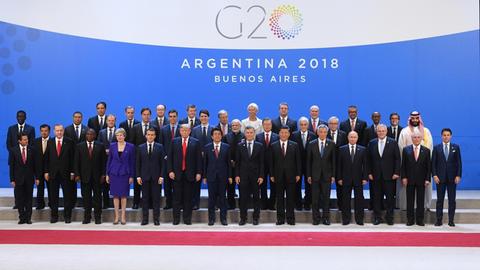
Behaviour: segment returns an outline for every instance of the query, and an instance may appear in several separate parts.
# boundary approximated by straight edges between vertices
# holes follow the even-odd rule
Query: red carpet
[[[197,232],[187,231],[183,232],[161,231],[102,231],[80,230],[0,230],[0,244],[65,244],[88,245],[188,245],[211,246],[382,246],[391,247],[395,246],[452,247],[480,247],[480,233],[428,233],[406,232],[275,232]]]

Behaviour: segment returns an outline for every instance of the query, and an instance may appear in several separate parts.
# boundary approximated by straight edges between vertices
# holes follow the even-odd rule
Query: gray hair
[[[339,122],[339,118],[335,116],[331,116],[328,120],[328,124],[329,123],[336,120],[338,122]]]
[[[238,119],[233,119],[231,122],[231,124],[237,123],[241,125],[241,121]]]
[[[285,106],[289,107],[288,103],[286,102],[281,102],[279,105],[279,109],[281,106]]]
[[[225,110],[223,109],[218,112],[218,117],[220,117],[220,115],[225,114],[229,115],[227,114],[229,113]]]
[[[381,123],[377,125],[377,130],[381,127],[386,128],[384,129],[388,129],[386,125],[382,123]]]
[[[116,135],[121,134],[125,137],[126,137],[126,133],[125,129],[121,128],[119,128],[115,130],[115,136],[118,136]]]
[[[107,120],[112,117],[115,119],[113,120],[116,120],[116,116],[112,114],[109,114],[106,118]]]
[[[183,128],[190,129],[190,125],[188,124],[181,124],[180,126],[181,130]]]
[[[307,117],[303,116],[299,118],[298,122],[300,123],[304,121],[306,121],[308,124],[309,121]]]
[[[320,124],[317,128],[317,132],[321,129],[325,129],[328,133],[329,129],[328,126],[324,124]]]
[[[313,109],[321,110],[320,109],[318,105],[313,105],[308,109],[311,111]]]
[[[245,127],[245,131],[247,130],[251,130],[250,129],[254,131],[255,133],[255,128],[254,127],[249,125],[250,126]]]
[[[258,105],[256,103],[250,103],[247,107],[247,111],[250,107],[254,107],[258,113],[259,110],[259,108]]]
[[[125,110],[125,112],[130,109],[133,109],[134,111],[134,107],[129,105],[130,106],[126,106],[124,110]]]
[[[156,109],[159,109],[159,107],[164,107],[162,108],[166,110],[166,106],[163,104],[158,104],[156,107]]]

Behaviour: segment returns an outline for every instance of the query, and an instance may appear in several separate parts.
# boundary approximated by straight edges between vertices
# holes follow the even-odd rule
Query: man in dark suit
[[[140,123],[138,120],[134,119],[135,112],[134,107],[128,105],[125,109],[126,120],[120,123],[118,127],[123,128],[126,132],[127,136],[126,137],[126,141],[130,143],[134,144],[134,142],[131,133],[133,129],[133,127],[139,123]]]
[[[412,140],[413,144],[403,148],[401,172],[402,183],[406,188],[407,210],[407,226],[411,226],[415,224],[415,219],[418,226],[424,226],[424,205],[425,187],[430,185],[431,169],[430,149],[421,145],[420,144],[424,135],[417,132],[412,133]],[[416,212],[414,208],[415,201],[416,197]]]
[[[373,122],[371,126],[366,128],[364,134],[364,142],[360,144],[368,147],[369,142],[374,139],[377,138],[377,126],[379,125],[381,118],[381,116],[379,112],[373,112],[371,116],[372,122]],[[374,210],[375,193],[375,189],[373,186],[373,181],[369,181],[369,193],[370,197],[369,206],[369,210]],[[377,223],[375,221],[375,216],[374,219],[373,223]],[[382,207],[383,209],[383,205],[382,203]],[[383,198],[382,201],[383,203]]]
[[[288,225],[295,225],[295,216],[294,212],[295,202],[295,193],[296,183],[300,181],[301,171],[301,158],[298,144],[288,139],[290,134],[288,126],[281,126],[279,134],[279,141],[272,144],[271,157],[271,169],[272,175],[271,180],[276,183],[277,216],[277,225],[283,225],[286,217]],[[285,192],[286,194],[286,216],[285,213]]]
[[[390,114],[390,125],[388,128],[387,132],[387,136],[394,139],[394,140],[398,142],[399,137],[403,127],[399,125],[399,123],[400,117],[398,113],[394,112]]]
[[[152,120],[152,124],[158,131],[162,129],[164,127],[162,126],[168,125],[167,117],[165,115],[166,110],[166,106],[162,104],[158,104],[156,108],[156,112],[157,116]],[[157,138],[157,140],[158,142],[160,138]]]
[[[9,169],[10,181],[15,190],[15,203],[17,207],[19,215],[19,220],[18,224],[31,224],[32,205],[33,189],[34,181],[38,184],[39,181],[37,175],[42,174],[38,169],[38,162],[36,159],[37,155],[34,148],[29,145],[28,134],[22,132],[17,135],[18,141],[17,139],[18,144],[9,149]]]
[[[244,140],[244,136],[241,130],[241,121],[238,119],[234,119],[231,123],[232,130],[223,137],[222,142],[229,144],[230,154],[230,161],[231,175],[234,176],[236,168],[236,156],[238,144]],[[236,185],[237,185],[235,181],[227,184],[227,197],[228,209],[235,209],[236,207],[235,194],[236,196]]]
[[[272,126],[273,124],[272,130],[273,132],[278,134],[281,127],[284,126],[288,126],[291,134],[292,133],[296,131],[297,131],[297,121],[289,117],[288,118],[289,107],[287,103],[286,102],[282,102],[279,106],[279,114],[281,114],[277,118],[272,120]]]
[[[320,110],[319,106],[315,105],[313,105],[310,107],[309,114],[310,114],[309,125],[308,130],[312,131],[312,132],[316,133],[317,131],[318,126],[322,124],[327,125],[327,122],[326,122],[319,118]]]
[[[146,139],[146,143],[142,144],[138,147],[138,151],[136,151],[136,170],[137,182],[142,188],[142,198],[143,196],[142,204],[143,216],[141,224],[142,226],[148,224],[149,206],[151,199],[153,207],[153,219],[156,226],[160,225],[159,217],[160,215],[160,200],[161,188],[164,178],[163,178],[165,167],[165,158],[166,156],[163,145],[155,142],[156,130],[152,127],[147,130]]]
[[[370,141],[368,146],[369,174],[369,179],[372,186],[375,196],[373,196],[373,211],[374,209],[373,224],[376,225],[382,223],[381,212],[385,195],[386,201],[386,213],[385,218],[388,225],[393,225],[393,218],[395,203],[395,192],[396,180],[400,178],[401,159],[398,145],[394,139],[387,137],[387,127],[383,124],[379,124],[376,129],[377,133],[377,138]]]
[[[329,130],[328,133],[327,138],[331,140],[335,143],[336,147],[336,156],[338,157],[339,148],[344,145],[348,143],[347,136],[347,134],[343,131],[339,129],[339,121],[338,117],[334,116],[333,116],[328,119],[328,126]],[[342,186],[338,184],[338,179],[337,177],[335,187],[336,191],[337,205],[338,210],[342,211]]]
[[[348,225],[351,220],[351,197],[352,189],[354,190],[355,216],[356,223],[359,225],[364,225],[364,204],[363,187],[367,182],[368,167],[367,152],[366,148],[357,144],[359,138],[356,131],[351,131],[348,135],[348,144],[340,147],[339,150],[337,164],[337,175],[338,183],[342,188],[342,225]]]
[[[299,120],[299,124],[300,130],[293,132],[290,139],[295,142],[299,145],[301,159],[302,169],[301,168],[305,191],[305,195],[303,203],[302,200],[302,180],[296,183],[296,188],[295,199],[296,197],[295,206],[298,211],[302,211],[304,207],[308,212],[311,208],[312,201],[311,184],[307,181],[306,172],[306,159],[307,147],[309,143],[317,138],[316,134],[308,130],[309,122],[306,117],[301,117]]]
[[[213,128],[209,123],[209,110],[203,109],[199,111],[200,125],[194,127],[190,135],[195,138],[199,141],[202,153],[202,158],[204,155],[204,147],[213,141],[210,135]],[[199,210],[200,199],[201,187],[202,182],[196,182],[195,184],[193,196],[193,210]]]
[[[271,144],[279,140],[278,134],[274,133],[272,130],[272,120],[269,118],[264,118],[262,121],[263,132],[257,134],[255,140],[263,145],[264,153],[264,171],[263,173],[265,181],[263,181],[260,187],[260,197],[261,209],[264,210],[268,209],[275,210],[276,198],[276,190],[275,183],[272,182],[270,178],[271,174],[270,166],[271,148]],[[270,197],[268,197],[268,185],[270,189]]]
[[[372,125],[366,128],[365,133],[365,140],[364,145],[367,146],[370,141],[376,138],[377,138],[377,128],[380,123],[381,119],[381,114],[378,112],[373,112],[371,116],[372,121]]]
[[[169,153],[174,138],[180,137],[180,130],[179,126],[177,122],[178,116],[178,112],[173,109],[168,112],[169,124],[165,125],[161,130],[161,137],[160,142],[164,147],[166,153]],[[167,173],[165,172],[163,185],[166,203],[163,209],[166,210],[171,209],[173,204],[173,179],[170,179]],[[164,165],[166,169],[166,161]]]
[[[27,134],[29,138],[29,144],[33,144],[35,137],[35,131],[34,127],[25,123],[27,116],[25,111],[20,110],[19,112],[18,110],[16,116],[17,120],[17,124],[15,124],[9,127],[7,132],[6,141],[6,148],[7,150],[13,147],[18,145],[18,134],[22,133],[22,132]],[[14,209],[18,208],[14,204],[13,209]],[[15,195],[15,188],[14,190],[14,197]]]
[[[85,137],[88,127],[82,124],[82,122],[83,116],[81,112],[78,111],[73,113],[73,123],[65,128],[65,137],[66,137],[73,141],[75,145],[81,142],[85,141]]]
[[[261,143],[254,141],[255,137],[255,129],[251,126],[247,126],[244,131],[245,136],[245,140],[239,143],[236,153],[235,176],[235,183],[239,186],[240,194],[240,201],[239,205],[240,211],[240,220],[239,225],[242,226],[246,224],[248,206],[251,196],[253,199],[253,225],[259,225],[260,209],[259,188],[264,180],[264,162],[265,162],[263,145]]]
[[[48,151],[47,149],[48,145],[50,130],[50,126],[46,124],[42,124],[40,127],[40,137],[35,139],[33,146],[35,148],[37,156],[36,158],[39,168],[37,169],[41,172],[45,171],[44,170],[45,156]],[[44,174],[40,173],[37,177],[39,181],[37,185],[37,192],[36,205],[37,205],[36,209],[40,210],[45,208],[45,204],[44,195],[45,187],[47,188],[49,205],[51,200],[50,198],[49,183],[45,181]]]
[[[10,149],[11,147],[18,146],[18,134],[23,133],[27,134],[29,141],[30,145],[32,145],[35,139],[35,131],[34,127],[25,123],[26,118],[27,120],[27,115],[25,111],[19,110],[16,115],[17,121],[17,123],[9,127],[8,130],[6,138],[6,149]]]
[[[194,191],[195,182],[201,181],[202,167],[202,162],[201,147],[198,140],[190,136],[190,127],[187,123],[180,126],[180,132],[181,136],[174,139],[170,148],[167,161],[167,169],[169,173],[169,177],[173,180],[173,225],[178,225],[180,221],[180,210],[183,206],[183,220],[186,225],[191,225],[193,189]]]
[[[115,134],[116,128],[116,116],[109,114],[106,118],[107,127],[99,131],[98,140],[104,147],[108,156],[109,152],[110,144],[117,141]],[[101,183],[102,188],[101,192],[102,192],[103,209],[107,209],[110,208],[110,199],[109,194],[110,188],[110,184],[105,181]]]
[[[95,141],[96,135],[94,129],[88,129],[86,132],[86,141],[77,144],[75,154],[74,164],[75,180],[81,183],[81,190],[84,208],[84,218],[82,224],[89,224],[92,218],[91,214],[93,205],[94,211],[94,216],[95,224],[101,224],[102,204],[102,185],[105,181],[105,173],[107,157],[105,147],[100,142]]]
[[[95,130],[96,134],[100,134],[99,133],[100,130],[106,128],[107,124],[106,123],[106,114],[105,116],[107,106],[105,102],[101,101],[96,104],[96,107],[97,115],[90,118],[88,120],[87,126]]]
[[[221,142],[223,134],[220,128],[212,128],[211,135],[213,142],[208,144],[204,148],[204,168],[203,170],[204,184],[208,184],[208,225],[211,226],[215,224],[215,207],[217,203],[220,210],[220,218],[221,224],[225,226],[228,225],[227,220],[226,188],[227,184],[232,182],[232,179],[230,163],[230,152],[229,145]]]
[[[188,104],[187,107],[186,112],[187,110],[187,117],[179,121],[179,123],[180,125],[185,124],[189,124],[192,131],[193,129],[193,128],[199,125],[200,125],[200,121],[197,117],[196,119],[196,105],[192,104]]]
[[[50,139],[47,147],[48,151],[46,155],[44,168],[45,178],[49,182],[52,202],[50,202],[51,214],[51,223],[56,223],[58,220],[59,190],[60,186],[62,187],[64,202],[64,217],[65,223],[71,223],[71,215],[77,195],[76,183],[74,177],[74,156],[75,146],[72,141],[64,136],[64,129],[62,125],[58,124],[54,127],[55,138]]]
[[[216,127],[217,127],[221,129],[224,136],[230,132],[231,132],[232,128],[231,129],[231,124],[229,124],[228,117],[228,113],[227,111],[222,109],[218,112],[218,116],[219,122]]]
[[[327,139],[328,129],[326,125],[321,124],[317,129],[318,138],[309,143],[306,152],[306,169],[305,176],[311,185],[312,199],[312,224],[317,226],[320,222],[319,202],[321,202],[323,217],[321,222],[325,225],[330,225],[330,214],[329,210],[331,186],[335,181],[336,167],[336,155],[337,149],[335,143],[329,139]]]
[[[437,185],[436,221],[435,226],[441,226],[443,218],[443,208],[445,193],[448,190],[448,214],[449,220],[448,225],[452,227],[455,226],[454,219],[456,204],[456,187],[460,182],[462,175],[462,163],[459,145],[451,143],[452,130],[448,128],[443,128],[441,134],[442,138],[442,142],[434,147],[432,155],[432,173],[434,180]]]
[[[348,135],[350,131],[355,131],[358,135],[358,144],[364,146],[365,140],[365,130],[367,126],[366,122],[362,120],[358,119],[358,110],[356,106],[352,105],[348,107],[348,112],[349,118],[341,123],[340,126],[340,130],[344,131],[347,135]]]
[[[145,107],[141,109],[141,114],[142,122],[134,126],[132,133],[132,139],[135,145],[138,146],[146,142],[146,133],[149,128],[154,128],[156,133],[159,134],[159,131],[156,126],[153,125],[150,120],[151,114],[151,110]],[[134,181],[134,196],[132,209],[138,209],[140,204],[141,196],[141,192],[142,188],[137,181]],[[154,139],[159,143],[159,138]]]

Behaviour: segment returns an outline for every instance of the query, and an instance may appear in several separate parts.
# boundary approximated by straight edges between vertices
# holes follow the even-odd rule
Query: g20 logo
[[[233,5],[229,5],[219,10],[216,16],[215,23],[217,32],[223,37],[227,39],[238,39],[243,37],[247,39],[265,39],[268,37],[258,33],[258,30],[263,26],[267,19],[267,13],[265,8],[259,5],[254,5],[249,7],[244,11],[241,6]],[[272,11],[268,20],[268,25],[274,36],[280,39],[287,40],[294,38],[300,33],[303,25],[303,20],[302,15],[296,7],[292,5],[280,5]],[[225,22],[224,13],[228,11],[231,12],[240,12],[241,17],[245,18],[249,13],[259,12],[261,15],[258,21],[254,22],[252,29],[244,29],[244,23],[241,19],[238,23],[239,26],[238,31],[233,32],[229,32],[223,29]]]

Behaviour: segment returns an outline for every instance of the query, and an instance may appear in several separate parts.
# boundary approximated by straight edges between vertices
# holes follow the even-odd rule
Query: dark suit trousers
[[[257,182],[258,178],[252,177],[245,178],[241,178],[239,183],[240,199],[239,205],[240,207],[240,220],[247,220],[247,213],[249,201],[253,196],[253,208],[254,210],[253,215],[253,219],[259,219],[260,213],[260,207],[259,186]]]
[[[164,182],[163,186],[166,203],[166,206],[171,207],[172,207],[173,201],[173,181],[168,175],[168,173],[165,173],[164,178]],[[166,163],[163,165],[166,166]]]
[[[50,193],[49,184],[42,175],[40,178],[39,176],[39,184],[37,187],[36,201],[36,205],[39,206],[45,205],[44,196],[45,192],[45,188],[47,188],[48,196],[48,200],[50,204]]]
[[[331,183],[330,181],[320,180],[313,180],[311,186],[312,192],[311,190],[312,202],[312,218],[315,222],[320,220],[320,214],[319,210],[320,206],[320,201],[323,214],[323,218],[329,218],[329,209],[330,199]]]
[[[61,186],[63,194],[64,216],[66,218],[71,218],[72,210],[74,206],[74,200],[73,196],[76,192],[76,182],[69,179],[63,179],[61,176],[57,175],[49,179],[51,195],[52,202],[50,203],[51,211],[51,216],[58,218],[59,196],[59,190]],[[75,199],[77,198],[75,194]]]
[[[220,220],[226,220],[227,212],[226,195],[226,191],[227,179],[216,178],[214,181],[208,181],[208,211],[209,221],[215,221],[215,207],[217,203],[220,210]]]
[[[393,217],[395,204],[395,189],[396,183],[394,180],[388,179],[379,178],[371,181],[375,194],[373,203],[374,217],[377,218],[381,218],[381,212],[383,208],[384,196],[386,199],[386,213],[385,217],[387,221],[393,221]]]
[[[295,201],[295,205],[297,208],[301,208],[303,204],[304,203],[305,206],[310,206],[312,202],[312,199],[311,186],[308,182],[306,177],[305,177],[303,173],[302,178],[300,181],[296,183],[295,196],[296,200]],[[305,194],[304,201],[305,202],[302,202],[302,179],[303,179],[305,190]]]
[[[363,222],[364,218],[364,206],[363,185],[356,186],[348,185],[342,187],[342,220],[345,222],[350,222],[351,218],[351,194],[353,188],[354,194],[354,198],[355,220],[357,222]]]
[[[282,175],[279,179],[275,178],[276,187],[277,215],[277,221],[281,221],[281,222],[285,221],[285,216],[288,221],[295,221],[294,209],[295,207],[295,193],[296,183],[294,179],[287,179],[285,175]],[[285,200],[286,202],[286,208],[285,205]],[[286,193],[286,198],[284,197]]]
[[[191,222],[192,212],[192,200],[193,192],[195,184],[194,179],[187,179],[185,173],[181,173],[180,175],[176,175],[176,178],[173,182],[173,221],[180,221],[180,210],[183,206],[183,222]]]
[[[436,214],[437,220],[442,220],[443,218],[443,209],[445,194],[447,190],[448,193],[448,213],[449,221],[453,222],[456,208],[456,189],[457,185],[453,182],[444,182],[437,185],[437,193]]]
[[[142,202],[143,220],[148,221],[149,210],[150,206],[150,201],[152,202],[153,208],[153,217],[154,221],[159,221],[160,211],[160,202],[161,186],[158,182],[158,179],[142,179],[143,181],[141,186],[142,190]]]
[[[236,208],[235,194],[236,184],[234,180],[232,183],[233,184],[227,183],[227,197],[228,207],[231,208]]]
[[[425,186],[423,185],[407,185],[406,193],[407,207],[407,220],[410,222],[414,222],[416,217],[416,223],[420,223],[424,222],[424,206]],[[414,208],[415,202],[415,196],[416,198],[416,204],[417,208],[415,212]]]
[[[192,202],[193,206],[197,207],[198,208],[200,203],[200,199],[201,189],[202,181],[198,181],[197,183],[195,180],[193,194],[193,198]]]
[[[139,185],[137,181],[134,181],[134,196],[133,203],[135,204],[139,204],[140,202],[141,196],[142,186]]]
[[[370,195],[369,204],[369,209],[374,210],[375,198],[376,193],[375,192],[375,188],[373,183],[371,182],[373,181],[369,181],[369,197]]]
[[[14,189],[15,195],[15,203],[18,209],[19,217],[20,221],[26,221],[31,219],[32,211],[33,186],[33,179],[27,179],[24,183],[20,185],[16,185]]]
[[[87,182],[81,182],[81,191],[83,200],[84,210],[85,208],[84,217],[87,219],[91,219],[92,206],[94,210],[94,214],[95,218],[100,218],[102,213],[102,193],[101,195],[102,184],[97,180],[91,179]]]
[[[343,209],[343,195],[342,197],[343,191],[343,186],[339,185],[337,181],[336,183],[336,188],[337,206],[338,210],[342,211]]]

